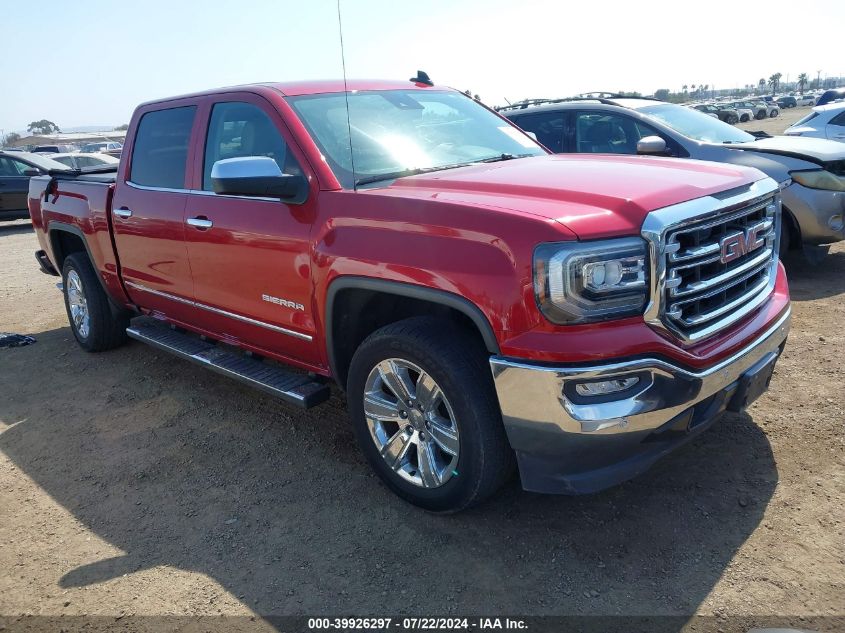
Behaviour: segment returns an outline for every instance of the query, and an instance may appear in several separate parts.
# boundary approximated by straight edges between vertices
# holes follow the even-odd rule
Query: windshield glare
[[[747,133],[702,112],[689,108],[672,104],[661,104],[643,107],[640,111],[659,120],[681,134],[693,140],[714,143],[740,143],[753,141],[754,137]]]
[[[516,128],[465,95],[451,91],[392,90],[382,91],[350,92],[348,96],[349,118],[347,122],[347,96],[343,93],[331,93],[287,98],[312,136],[343,187],[352,189],[355,181],[415,169],[431,170],[503,156],[533,156],[547,153],[541,146]]]

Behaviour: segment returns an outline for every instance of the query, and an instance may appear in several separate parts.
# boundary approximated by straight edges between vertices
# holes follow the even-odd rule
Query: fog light
[[[601,396],[624,391],[635,385],[640,381],[639,377],[634,376],[623,378],[603,381],[582,383],[576,384],[575,388],[578,395],[586,397],[593,396]]]
[[[828,221],[829,228],[837,232],[842,231],[843,227],[845,227],[845,221],[842,214],[837,214],[830,217]]]

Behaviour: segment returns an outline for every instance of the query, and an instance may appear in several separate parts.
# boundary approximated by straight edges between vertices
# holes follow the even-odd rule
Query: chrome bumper
[[[490,360],[494,381],[509,441],[516,452],[525,488],[545,492],[589,492],[606,487],[640,472],[667,451],[658,449],[653,439],[669,426],[675,431],[683,427],[704,426],[728,407],[741,377],[767,358],[777,358],[786,339],[791,321],[788,310],[752,344],[706,370],[692,371],[660,359],[648,358],[584,367],[552,367],[522,363],[499,357]],[[619,378],[632,375],[640,377],[639,383],[616,399],[606,397],[597,399],[570,397],[575,383],[600,379]],[[526,470],[533,460],[543,461],[544,478],[553,477],[560,485],[550,481],[532,483],[532,476]],[[639,456],[643,462],[617,473],[604,470]],[[599,480],[591,481],[590,475],[602,470]],[[676,438],[686,433],[673,432],[664,436]]]

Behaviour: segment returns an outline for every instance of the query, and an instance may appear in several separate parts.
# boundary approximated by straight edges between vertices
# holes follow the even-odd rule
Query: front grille
[[[662,290],[662,321],[671,330],[689,340],[700,339],[726,327],[751,311],[771,293],[776,269],[780,215],[775,195],[746,205],[727,209],[701,219],[667,228],[662,239],[665,270],[665,280]]]

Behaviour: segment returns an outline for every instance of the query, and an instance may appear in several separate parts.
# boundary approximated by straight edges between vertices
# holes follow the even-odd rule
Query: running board
[[[172,329],[167,325],[149,317],[138,317],[133,319],[126,331],[128,336],[135,339],[226,376],[230,377],[303,408],[310,408],[327,400],[330,395],[330,388],[327,384],[318,382],[306,375],[292,372],[218,347],[211,343]]]

